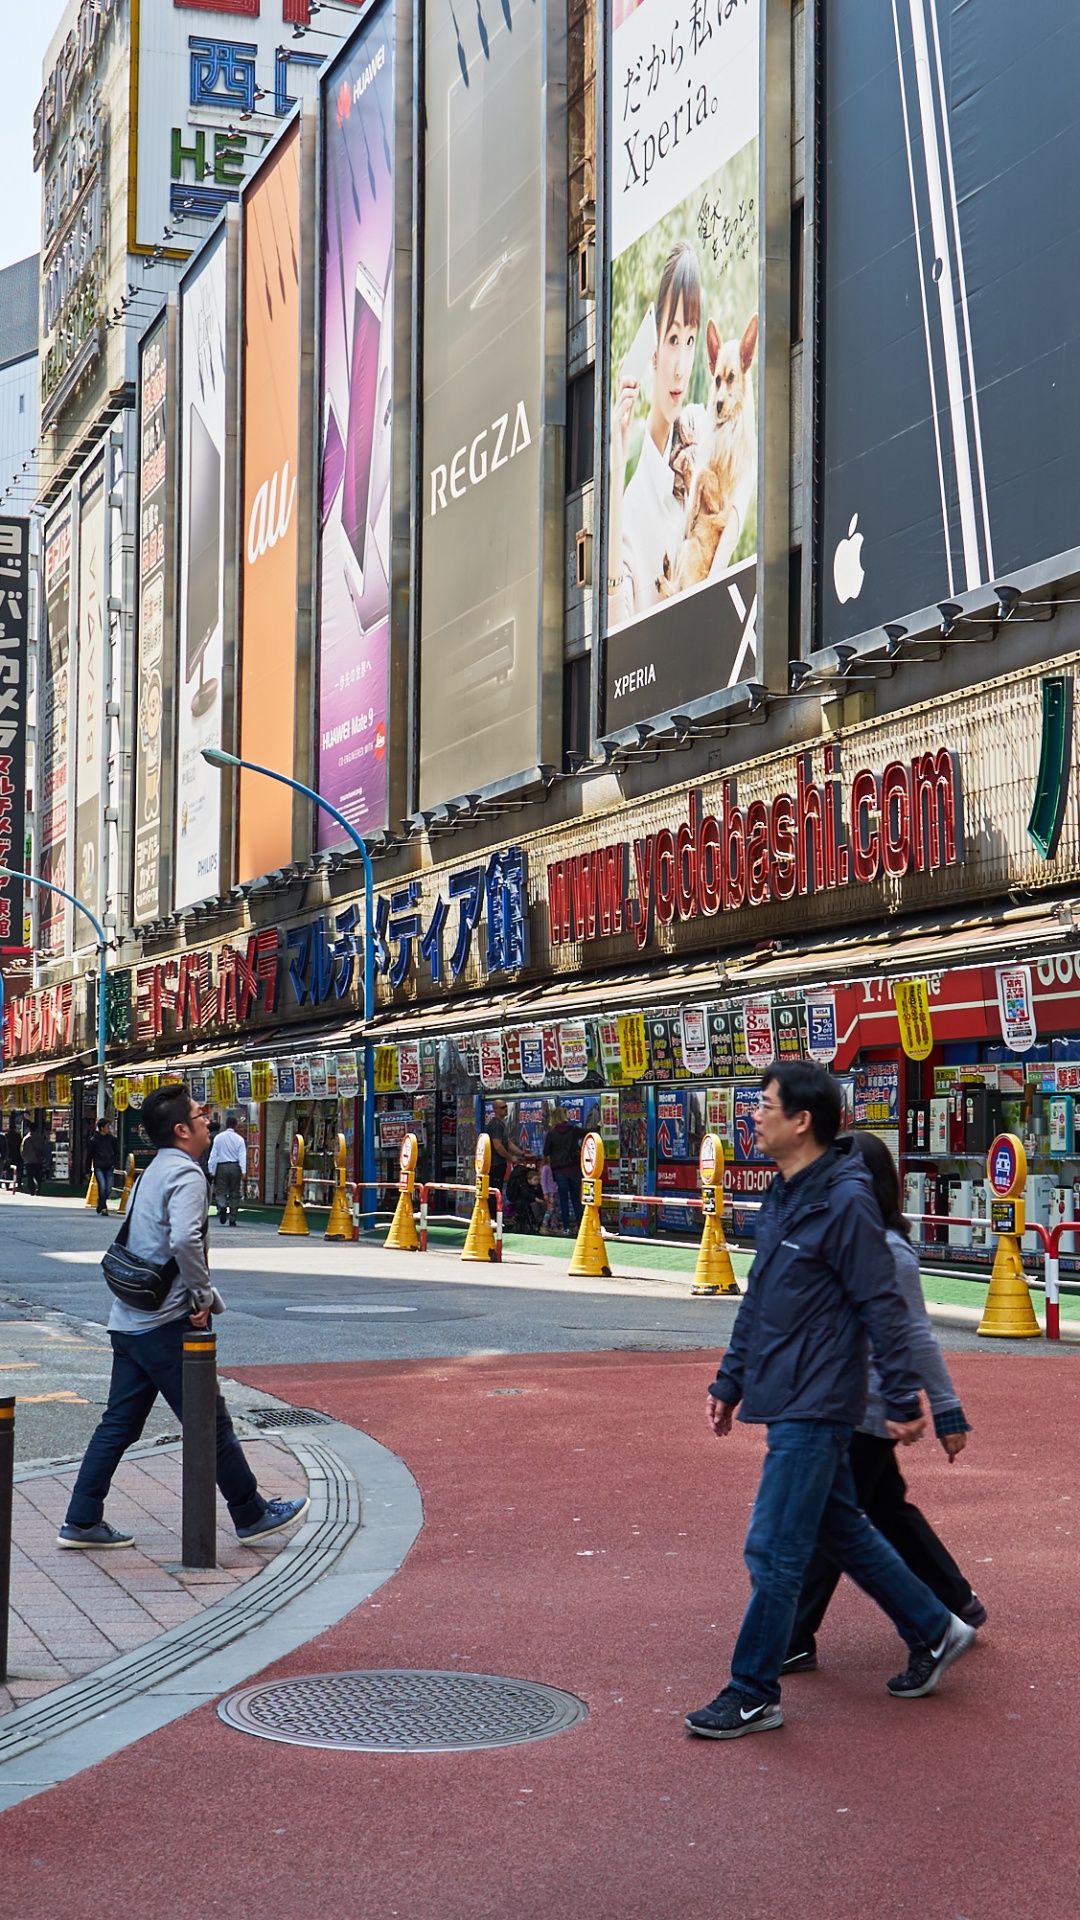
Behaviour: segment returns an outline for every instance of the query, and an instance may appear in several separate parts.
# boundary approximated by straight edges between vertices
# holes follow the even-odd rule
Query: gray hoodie
[[[960,1409],[960,1400],[950,1376],[928,1314],[922,1289],[918,1259],[912,1246],[903,1236],[890,1228],[885,1235],[893,1257],[897,1277],[908,1308],[911,1363],[927,1395],[933,1416]],[[870,1373],[870,1387],[867,1409],[859,1430],[883,1439],[888,1438],[884,1398],[880,1379],[872,1359]]]
[[[108,1323],[109,1331],[143,1334],[211,1304],[212,1292],[206,1253],[208,1187],[199,1163],[177,1147],[161,1148],[136,1184],[129,1207],[128,1249],[161,1269],[172,1256],[180,1268],[163,1306],[154,1313],[134,1308],[114,1297]]]

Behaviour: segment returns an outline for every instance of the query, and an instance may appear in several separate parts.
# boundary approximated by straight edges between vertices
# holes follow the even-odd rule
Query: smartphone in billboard
[[[383,308],[383,296],[362,264],[357,266],[353,308],[353,331],[350,364],[349,410],[346,436],[342,504],[342,528],[362,575],[365,568],[378,389]]]
[[[198,671],[200,681],[190,701],[193,715],[205,714],[212,706],[217,696],[217,680],[204,680],[202,670],[205,653],[219,619],[221,572],[221,455],[194,404],[189,405],[188,522],[189,532],[185,656],[185,679],[189,683]]]

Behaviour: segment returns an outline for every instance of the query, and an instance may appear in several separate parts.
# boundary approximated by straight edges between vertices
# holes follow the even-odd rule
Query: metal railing
[[[429,1181],[417,1184],[415,1191],[419,1198],[417,1225],[420,1252],[428,1251],[428,1229],[431,1219],[443,1224],[462,1227],[468,1233],[469,1219],[457,1214],[431,1214],[428,1202],[429,1193],[469,1193],[476,1197],[475,1184],[440,1181]],[[500,1187],[490,1186],[488,1198],[495,1200],[496,1206],[494,1225],[494,1261],[501,1264],[503,1252],[503,1197]]]

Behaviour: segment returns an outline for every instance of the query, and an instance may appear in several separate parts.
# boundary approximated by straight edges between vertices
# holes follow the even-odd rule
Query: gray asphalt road
[[[411,1256],[364,1245],[280,1238],[270,1226],[224,1230],[212,1223],[211,1264],[229,1310],[217,1325],[221,1369],[248,1364],[445,1357],[495,1352],[543,1352],[626,1348],[703,1350],[703,1373],[731,1330],[735,1301],[691,1298],[686,1275],[650,1278],[627,1272],[610,1280],[570,1280],[559,1263],[538,1253],[528,1264],[509,1259],[500,1269],[464,1265],[447,1251]],[[0,1327],[0,1358],[16,1364],[16,1371],[0,1375],[0,1390],[27,1397],[19,1412],[21,1457],[49,1457],[78,1452],[104,1398],[109,1359],[103,1328],[110,1301],[99,1267],[101,1252],[116,1230],[115,1215],[107,1223],[77,1203],[0,1195],[0,1312],[16,1316]],[[1075,1356],[1075,1347],[1047,1348],[1045,1342],[984,1342],[964,1328],[942,1328],[943,1345],[998,1354],[1036,1350],[1064,1360]],[[172,1430],[171,1416],[156,1412],[150,1432]],[[85,1334],[76,1349],[61,1344],[62,1334]],[[30,1319],[38,1331],[19,1334],[17,1325]]]

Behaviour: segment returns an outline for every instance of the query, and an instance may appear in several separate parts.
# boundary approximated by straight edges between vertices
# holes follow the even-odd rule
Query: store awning
[[[88,1057],[81,1053],[35,1062],[20,1062],[0,1072],[0,1093],[6,1088],[39,1082],[56,1075],[89,1072]],[[96,1066],[92,1069],[96,1075]]]

